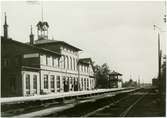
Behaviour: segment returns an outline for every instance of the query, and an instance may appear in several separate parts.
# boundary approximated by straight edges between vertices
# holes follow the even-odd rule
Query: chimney
[[[8,27],[7,22],[6,11],[5,13],[5,24],[3,25],[4,29],[4,38],[7,39],[8,37]]]
[[[33,45],[34,43],[34,36],[32,32],[32,27],[31,25],[31,29],[30,40],[30,45]]]

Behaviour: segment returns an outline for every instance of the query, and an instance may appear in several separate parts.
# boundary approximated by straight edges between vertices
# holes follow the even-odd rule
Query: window
[[[73,63],[74,69],[75,71],[75,58],[73,58]]]
[[[89,88],[89,79],[87,77],[87,88]]]
[[[70,66],[71,70],[73,69],[72,66],[72,58],[70,56],[70,64],[71,68]]]
[[[77,59],[75,59],[75,64],[76,70],[79,69],[77,63]]]
[[[87,72],[87,66],[85,66],[85,72]]]
[[[81,64],[81,72],[83,72],[83,67],[82,69],[83,66]]]
[[[47,55],[46,58],[46,65],[48,65],[49,59]]]
[[[44,75],[44,89],[48,89],[48,75]]]
[[[60,66],[60,58],[58,58],[58,69]]]
[[[65,70],[65,67],[66,63],[65,65],[66,61],[65,56],[63,56],[63,62],[64,68]]]
[[[42,65],[46,65],[46,56],[45,55],[41,55],[40,58],[40,62]]]
[[[68,70],[69,68],[69,59],[67,55],[66,57],[66,66]]]
[[[54,63],[55,58],[53,57],[51,58],[52,64],[52,66],[56,65]]]
[[[33,89],[37,89],[37,75],[33,75]]]
[[[73,78],[70,78],[70,84],[74,83],[73,82]]]
[[[60,76],[57,76],[56,81],[57,79],[57,89],[59,93],[60,90]]]
[[[86,78],[84,78],[84,87],[86,91],[87,86],[85,85],[87,85]]]
[[[84,82],[84,78],[81,79],[83,79],[82,83],[83,81],[82,85],[84,91],[84,85],[85,87]]]
[[[30,89],[30,75],[28,74],[26,74],[26,89]]]
[[[54,82],[55,80],[55,76],[53,75],[50,76],[51,88],[53,88],[54,90],[55,86]]]

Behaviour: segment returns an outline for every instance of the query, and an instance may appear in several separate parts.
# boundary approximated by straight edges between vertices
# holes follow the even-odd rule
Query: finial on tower
[[[32,30],[32,26],[31,24],[30,33],[31,31],[30,38],[30,45],[33,45],[34,43],[34,36]]]
[[[31,34],[33,34],[32,31],[32,24],[31,27],[31,31],[30,29]]]
[[[6,38],[7,40],[8,36],[8,30],[7,19],[6,12],[3,14],[5,14],[5,18],[4,29],[4,38]]]
[[[5,24],[7,24],[7,20],[6,11],[5,14]]]
[[[43,21],[43,1],[41,1],[41,13],[42,23]]]

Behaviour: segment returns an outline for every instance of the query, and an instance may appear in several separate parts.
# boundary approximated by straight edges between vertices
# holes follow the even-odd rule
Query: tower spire
[[[6,11],[5,14],[5,25],[7,25],[7,20]]]
[[[43,21],[43,0],[41,2],[41,13],[42,23]]]
[[[6,12],[4,13],[5,15],[5,22],[3,28],[4,26],[4,38],[6,38],[7,40],[8,36],[8,30],[7,19]]]
[[[31,24],[31,29],[30,30],[31,34],[33,34],[32,31],[32,26]]]
[[[30,45],[33,45],[34,43],[34,36],[32,30],[32,26],[31,24],[30,33],[31,31],[30,36]]]
[[[44,39],[48,39],[48,31],[49,25],[47,21],[44,21],[43,16],[43,11],[44,13],[43,6],[43,0],[41,0],[41,20],[43,21],[39,21],[37,24],[37,30],[38,40]]]

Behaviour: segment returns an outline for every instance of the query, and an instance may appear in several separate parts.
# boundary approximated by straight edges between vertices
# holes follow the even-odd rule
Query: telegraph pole
[[[161,52],[162,52],[160,48],[160,34],[158,32],[158,76],[159,84],[158,82],[159,88],[159,92],[161,95]]]

